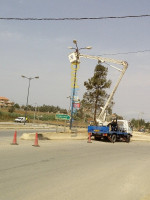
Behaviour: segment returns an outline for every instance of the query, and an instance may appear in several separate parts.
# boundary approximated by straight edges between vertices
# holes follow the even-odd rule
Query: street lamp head
[[[68,48],[71,49],[76,49],[74,48],[69,46]]]
[[[91,46],[87,46],[87,47],[80,48],[79,50],[85,49],[89,50],[93,48]]]
[[[77,44],[77,41],[75,40],[72,41],[74,42],[72,43]]]
[[[35,78],[29,77],[27,77],[23,75],[20,77],[25,78],[26,78],[30,80],[35,79],[33,78],[39,79],[39,76],[33,77]]]
[[[86,49],[92,49],[92,46],[87,46]]]

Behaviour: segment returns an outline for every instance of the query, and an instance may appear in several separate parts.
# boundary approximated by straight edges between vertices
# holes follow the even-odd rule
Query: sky
[[[75,47],[72,40],[76,39],[78,43],[78,47],[81,48],[88,46],[92,46],[92,50],[81,50],[83,54],[92,55],[96,56],[100,55],[105,57],[127,61],[129,66],[115,94],[114,99],[115,104],[112,111],[128,119],[136,118],[141,118],[150,121],[150,58],[150,51],[136,53],[120,54],[123,53],[150,50],[150,17],[118,19],[67,21],[30,21],[0,20],[0,66],[1,74],[0,95],[8,98],[12,101],[21,105],[25,105],[27,97],[28,81],[20,76],[32,77],[39,76],[39,79],[35,79],[31,80],[29,99],[29,105],[53,105],[68,109],[70,103],[67,97],[71,95],[71,66],[67,56],[74,51],[67,48],[70,46]],[[77,1],[69,0],[0,0],[0,18],[14,17],[23,18],[41,18],[94,17],[122,16],[133,15],[141,15],[150,14],[150,0],[144,0],[75,0]],[[78,95],[81,100],[85,91],[84,82],[93,76],[97,61],[88,59],[81,58],[80,62],[80,67],[77,73],[77,80],[79,87]],[[117,73],[110,69],[108,76],[113,82],[110,93],[118,77]]]

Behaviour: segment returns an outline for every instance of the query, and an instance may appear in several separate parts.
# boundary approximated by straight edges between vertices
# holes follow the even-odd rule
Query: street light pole
[[[33,77],[27,77],[23,75],[22,74],[22,78],[25,78],[29,80],[28,88],[27,97],[26,106],[25,113],[25,117],[24,126],[26,122],[27,113],[28,105],[29,93],[30,87],[30,83],[32,79],[39,79],[39,76]]]
[[[141,116],[141,120],[142,118],[142,114],[143,116],[144,112],[139,112],[138,117],[138,132],[140,128],[141,123],[140,125],[140,114]]]
[[[75,91],[76,83],[77,77],[76,79],[77,73],[77,69],[79,62],[79,50],[84,49],[89,49],[93,48],[89,46],[90,47],[79,48],[81,49],[78,48],[77,41],[75,40],[73,40],[73,44],[74,43],[76,47],[75,48],[69,47],[71,49],[75,49],[76,56],[75,67],[74,81],[73,88],[72,98],[71,109],[71,113],[70,126],[70,130],[72,128],[73,114],[74,101]]]
[[[34,122],[35,124],[36,115],[37,107],[37,103],[35,103],[34,114]]]
[[[71,110],[71,98],[72,100],[71,96],[68,96],[67,99],[69,98],[69,107],[68,114],[70,114]]]
[[[73,114],[74,100],[75,92],[76,80],[77,72],[77,68],[79,61],[79,50],[77,44],[77,43],[74,39],[73,42],[76,46],[75,53],[76,51],[76,64],[74,78],[73,92],[72,96],[71,111],[70,127],[70,130],[72,128]]]

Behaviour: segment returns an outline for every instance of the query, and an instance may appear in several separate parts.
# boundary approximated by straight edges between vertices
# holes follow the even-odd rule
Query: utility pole
[[[28,105],[29,93],[30,87],[30,83],[32,79],[39,79],[39,76],[33,77],[27,77],[23,75],[22,74],[22,78],[24,78],[28,79],[29,82],[28,87],[27,97],[26,106],[25,113],[25,117],[24,126],[26,122],[27,113]]]
[[[93,48],[89,46],[90,47],[79,48],[81,49],[78,48],[77,41],[75,40],[73,40],[74,45],[75,43],[75,48],[69,47],[71,49],[75,49],[75,51],[76,59],[74,63],[75,63],[75,68],[74,72],[75,70],[74,78],[73,91],[72,96],[71,109],[71,113],[70,126],[70,130],[72,128],[73,116],[73,110],[75,101],[74,96],[75,98],[75,91],[77,80],[77,72],[78,64],[80,63],[79,60],[79,50],[84,49],[89,49]]]

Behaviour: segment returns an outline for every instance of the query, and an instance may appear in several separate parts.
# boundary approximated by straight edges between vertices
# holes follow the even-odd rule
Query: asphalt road
[[[24,133],[34,133],[39,132],[37,133],[44,132],[55,132],[56,129],[20,129],[18,130],[17,131],[17,136],[19,137]],[[15,129],[14,130],[10,130],[6,129],[8,130],[0,130],[0,138],[6,137],[10,137],[14,135]]]
[[[6,145],[12,143],[15,131],[16,130],[11,130],[5,129],[7,130],[3,129],[5,130],[0,130],[0,145]],[[22,130],[20,129],[18,130],[17,131],[17,141],[19,141],[19,139],[23,133],[34,133],[38,132],[36,133],[46,132],[48,131],[49,132],[54,130],[46,129],[22,129]]]
[[[22,200],[44,200],[48,199],[57,200],[108,200],[146,200],[150,199],[150,142],[134,142],[128,143],[118,142],[114,144],[106,142],[93,141],[91,144],[84,140],[82,141],[39,141],[40,147],[32,147],[32,141],[21,141],[19,145],[0,145],[0,156],[1,160],[0,169],[0,200],[7,200],[11,199]]]

